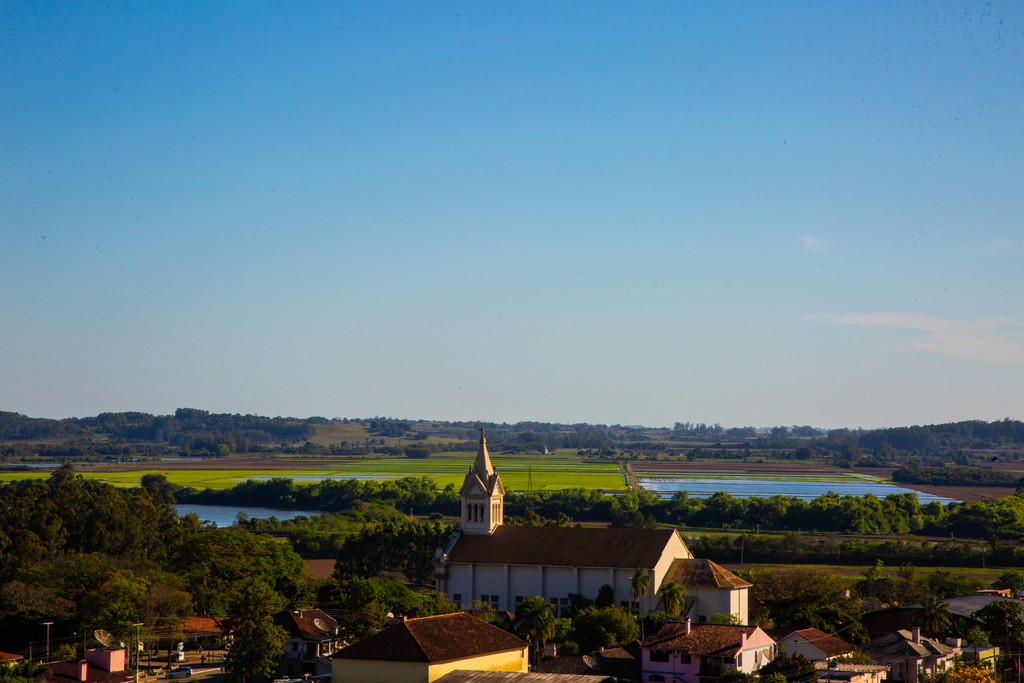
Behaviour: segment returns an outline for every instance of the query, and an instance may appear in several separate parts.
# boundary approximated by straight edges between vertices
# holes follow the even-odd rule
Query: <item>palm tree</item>
[[[939,637],[948,629],[951,623],[951,614],[948,604],[934,596],[931,596],[924,601],[921,613],[917,620],[918,624],[928,637]]]
[[[529,637],[534,649],[535,661],[538,648],[543,648],[546,641],[554,632],[555,624],[555,618],[553,606],[541,597],[535,596],[526,596],[523,602],[517,607],[513,624],[513,630],[519,633],[525,634]]]
[[[686,589],[677,580],[673,579],[662,584],[659,591],[662,608],[666,614],[675,616],[679,615],[684,604],[686,593]]]
[[[635,573],[630,579],[630,590],[632,603],[638,603],[640,597],[645,596],[650,586],[650,578],[644,568],[637,568]],[[638,606],[635,611],[639,612]]]

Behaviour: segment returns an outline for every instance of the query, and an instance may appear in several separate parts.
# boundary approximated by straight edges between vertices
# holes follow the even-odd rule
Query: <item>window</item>
[[[560,600],[560,604],[564,606],[569,604],[569,602],[567,598],[561,598]]]
[[[551,604],[556,605],[558,605],[558,598],[552,597],[550,600]]]
[[[691,664],[691,655],[687,654],[683,654],[681,655],[680,656],[680,663],[683,664]]]
[[[620,603],[620,607],[624,609],[628,609],[629,607],[629,602],[627,601],[621,601]]]
[[[490,601],[488,599],[489,596],[486,594],[482,594],[480,598],[481,602],[486,602]]]
[[[517,605],[523,603],[523,596],[515,596],[515,602]]]
[[[706,615],[699,615],[698,620],[699,623],[706,623],[707,619]]]
[[[662,683],[665,681],[665,677],[663,675],[655,674],[650,674],[647,680],[653,683]]]
[[[460,593],[453,593],[452,598],[453,602],[461,602],[462,597]]]
[[[653,650],[650,653],[650,661],[655,662],[669,662],[669,651]]]
[[[497,603],[499,600],[499,596],[495,595],[491,595],[491,602]]]

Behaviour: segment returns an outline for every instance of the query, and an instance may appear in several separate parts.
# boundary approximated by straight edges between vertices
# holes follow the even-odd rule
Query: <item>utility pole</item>
[[[139,683],[139,671],[140,665],[139,658],[140,636],[140,627],[145,624],[141,623],[137,623],[133,625],[136,627],[136,638],[134,651],[135,667],[135,683]]]
[[[46,653],[46,661],[49,662],[50,660],[50,626],[55,622],[42,622],[47,628]]]

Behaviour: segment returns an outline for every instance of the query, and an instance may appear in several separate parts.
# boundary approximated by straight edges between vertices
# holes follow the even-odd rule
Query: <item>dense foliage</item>
[[[163,442],[188,449],[213,450],[209,447],[224,443],[233,451],[244,451],[260,443],[302,441],[311,437],[322,418],[301,419],[232,414],[212,414],[208,411],[189,408],[178,408],[174,415],[155,415],[139,412],[105,413],[92,417],[56,420],[28,417],[17,413],[0,412],[0,440],[34,440],[79,438],[99,435],[110,439],[137,442]]]
[[[17,651],[37,634],[39,622],[52,621],[51,637],[54,645],[81,645],[83,638],[72,636],[103,628],[126,640],[135,623],[144,622],[150,633],[174,638],[182,618],[192,615],[226,616],[231,598],[253,581],[271,587],[274,603],[290,607],[305,606],[312,598],[313,587],[306,580],[304,563],[288,544],[241,529],[208,529],[193,514],[179,519],[172,500],[159,486],[125,489],[83,479],[68,465],[53,472],[48,479],[0,484],[0,642]]]
[[[897,482],[902,483],[944,486],[970,486],[1013,487],[1017,486],[1019,478],[1017,474],[973,467],[933,467],[903,466],[893,472],[892,479]]]

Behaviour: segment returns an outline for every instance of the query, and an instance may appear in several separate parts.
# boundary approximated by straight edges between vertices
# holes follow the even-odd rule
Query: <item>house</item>
[[[1020,608],[1021,615],[1024,619],[1024,601],[991,594],[980,591],[973,595],[948,598],[942,601],[949,607],[952,622],[951,632],[965,632],[975,626],[986,628],[984,622],[973,617],[973,613],[994,602],[1011,602]],[[871,638],[877,638],[897,630],[910,629],[924,609],[922,604],[900,607],[894,607],[866,613],[862,618],[861,622]]]
[[[853,646],[838,638],[814,628],[805,629],[766,629],[767,634],[774,639],[783,653],[788,657],[798,654],[803,656],[812,661],[825,661],[854,652]]]
[[[716,678],[731,669],[746,673],[754,673],[775,656],[777,644],[760,627],[710,624],[693,624],[688,620],[682,623],[667,623],[654,635],[642,642],[642,683],[661,683],[667,681],[677,681],[683,683],[698,683],[703,678]]]
[[[484,671],[455,670],[438,679],[436,683],[618,683],[614,677],[582,674],[566,674]]]
[[[954,655],[960,652],[960,648],[921,635],[918,627],[909,630],[898,630],[869,642],[862,649],[878,664],[892,666],[888,680],[898,680],[907,683],[918,683],[920,673],[933,677],[952,667]]]
[[[225,625],[221,618],[213,617],[187,617],[182,620],[181,628],[184,638],[184,642],[192,647],[210,649],[224,645]]]
[[[332,665],[330,657],[335,651],[335,641],[338,631],[338,622],[322,610],[286,610],[273,615],[273,623],[286,631],[286,638],[283,645],[283,654],[277,670],[277,677],[300,678],[306,675],[323,675],[331,673]]]
[[[676,580],[686,588],[687,594],[682,616],[689,617],[699,623],[707,623],[714,614],[733,615],[742,623],[748,623],[748,594],[751,584],[710,560],[690,558],[677,558],[669,568],[665,581]]]
[[[817,672],[817,680],[822,683],[881,683],[886,679],[891,667],[887,665],[867,664],[841,664],[835,661],[816,661],[815,665]]]
[[[605,649],[588,656],[560,655],[547,657],[538,664],[532,667],[531,672],[553,674],[566,674],[594,676],[610,676],[616,679],[639,681],[642,675],[641,664],[641,645],[638,640],[621,647]]]
[[[528,644],[516,636],[464,613],[455,613],[406,620],[334,653],[332,660],[332,683],[429,683],[456,669],[524,672],[528,671]]]
[[[134,680],[134,674],[129,675],[125,670],[126,652],[122,647],[117,649],[95,649],[85,651],[85,659],[59,661],[46,663],[46,667],[49,671],[43,678],[49,683],[124,683]]]
[[[962,659],[966,662],[977,662],[994,673],[1000,652],[1000,648],[991,646],[987,647],[975,646],[977,647],[962,647],[960,652]],[[950,644],[951,639],[947,639],[947,644]]]
[[[612,586],[615,604],[643,615],[657,608],[659,587],[672,577],[678,577],[691,597],[688,604],[694,616],[708,618],[716,612],[735,614],[742,623],[747,619],[747,591],[750,585],[717,565],[702,559],[690,564],[693,557],[677,532],[671,529],[575,528],[544,526],[509,526],[503,524],[503,485],[490,460],[482,429],[478,452],[461,488],[462,509],[459,527],[444,548],[438,548],[433,560],[436,590],[467,610],[476,601],[490,603],[495,610],[514,611],[526,596],[541,596],[551,601],[560,617],[568,617],[570,593],[593,602],[603,584]],[[651,583],[645,596],[631,596],[630,579],[639,567],[645,570]]]

